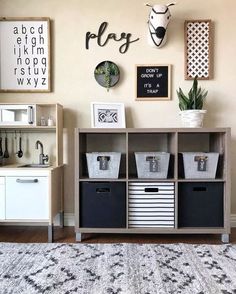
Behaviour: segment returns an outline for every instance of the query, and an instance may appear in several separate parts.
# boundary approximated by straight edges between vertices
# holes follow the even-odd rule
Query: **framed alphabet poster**
[[[51,92],[50,67],[50,22],[49,18],[1,18],[0,21],[0,92]]]
[[[136,65],[136,100],[171,100],[171,65]]]

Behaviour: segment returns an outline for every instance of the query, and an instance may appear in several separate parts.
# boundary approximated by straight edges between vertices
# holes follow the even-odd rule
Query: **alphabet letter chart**
[[[47,18],[2,18],[0,21],[0,91],[3,92],[50,92],[50,20]]]

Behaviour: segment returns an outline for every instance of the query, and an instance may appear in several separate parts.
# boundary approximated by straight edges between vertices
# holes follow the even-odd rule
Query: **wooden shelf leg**
[[[224,243],[229,243],[229,234],[222,234],[221,237],[221,241]]]
[[[53,243],[54,235],[54,231],[53,224],[49,225],[48,226],[48,243]]]
[[[63,228],[64,226],[64,211],[60,211],[59,214],[59,222],[60,228]]]
[[[80,233],[76,233],[76,242],[82,242],[83,241],[85,237],[84,234]]]

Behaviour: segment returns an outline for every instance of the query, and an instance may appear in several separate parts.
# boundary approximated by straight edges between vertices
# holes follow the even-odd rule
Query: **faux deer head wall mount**
[[[173,2],[166,5],[156,4],[157,5],[152,5],[148,3],[145,3],[146,6],[151,7],[151,11],[149,15],[148,26],[148,44],[153,47],[157,48],[161,48],[166,42],[167,38],[167,30],[171,15],[169,8],[169,7],[174,5],[177,3]]]

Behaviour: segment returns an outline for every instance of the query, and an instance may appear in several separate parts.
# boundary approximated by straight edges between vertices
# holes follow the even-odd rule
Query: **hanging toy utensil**
[[[0,156],[3,156],[2,145],[2,137],[0,137]]]
[[[5,158],[9,158],[8,145],[8,139],[6,134],[5,141],[5,149],[3,157]]]
[[[23,157],[22,143],[22,139],[21,134],[20,132],[19,143],[19,149],[17,153],[17,155],[19,158]]]

